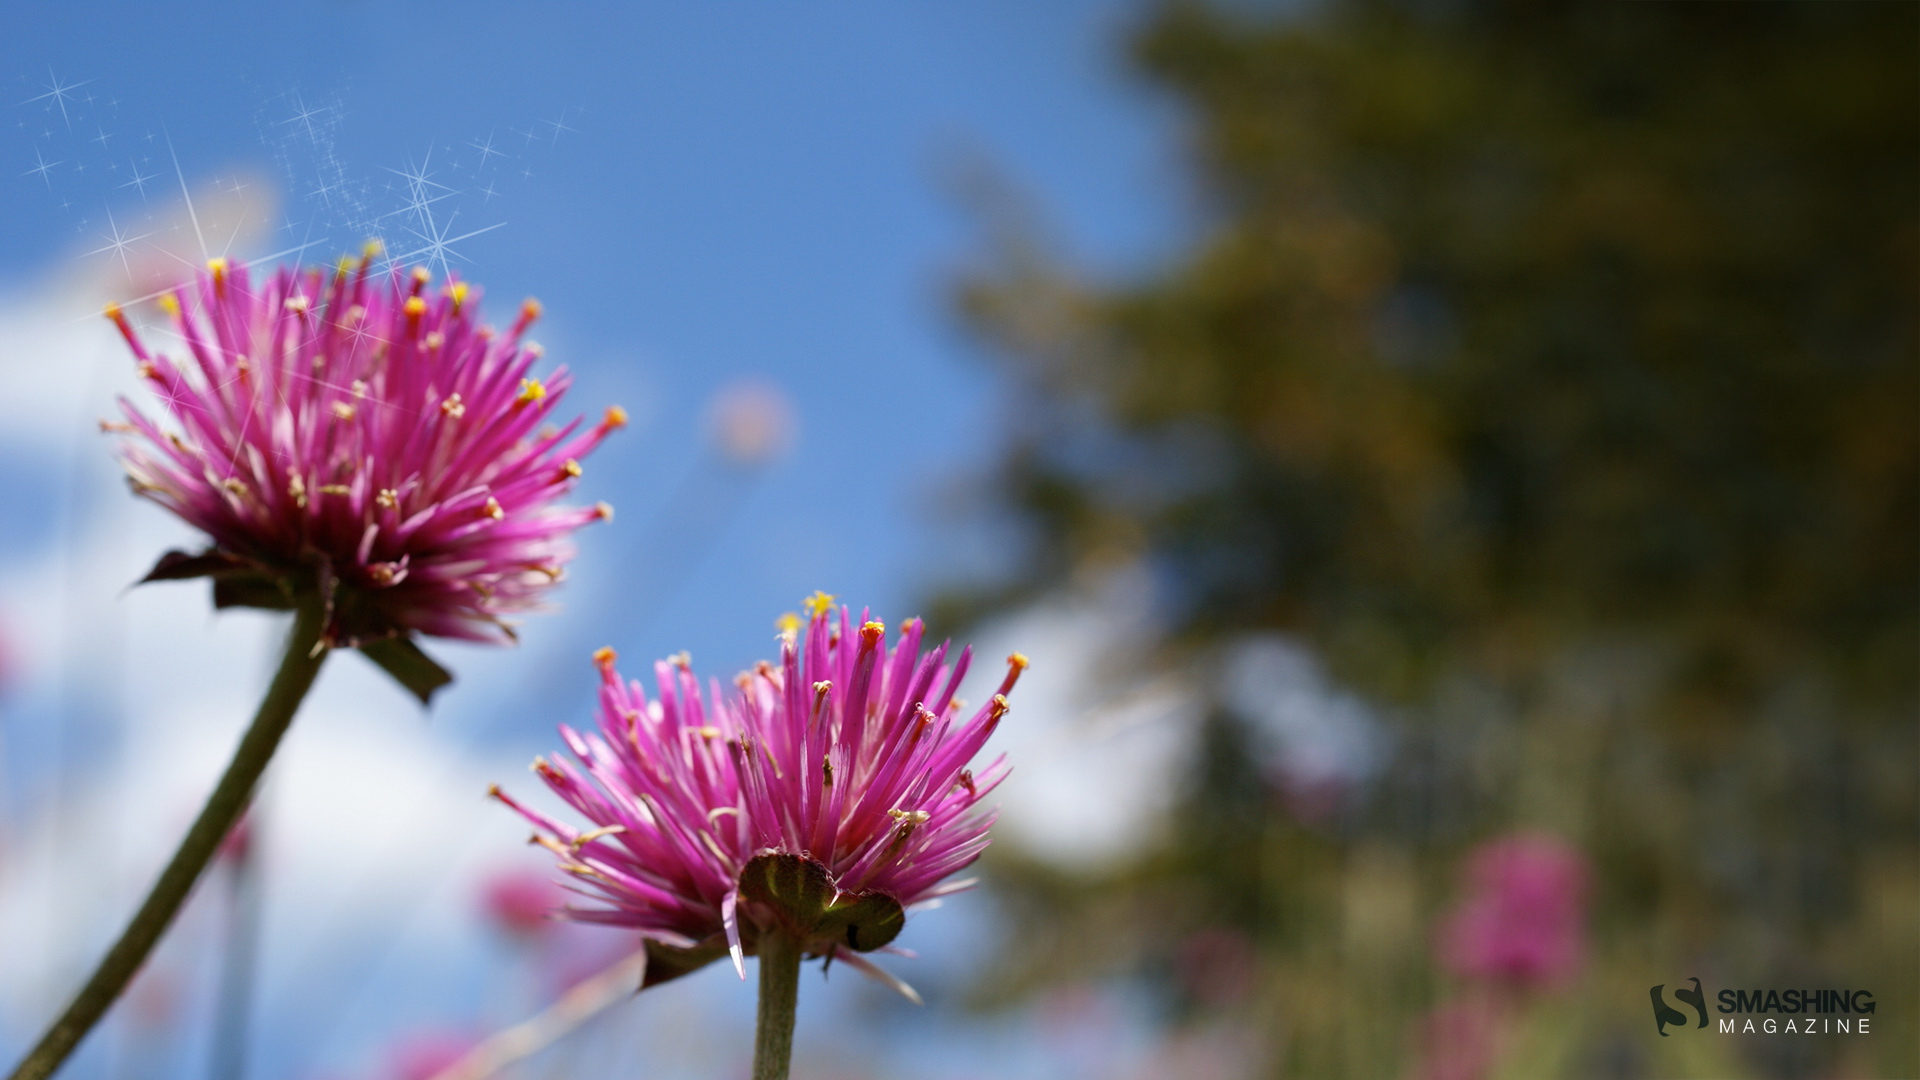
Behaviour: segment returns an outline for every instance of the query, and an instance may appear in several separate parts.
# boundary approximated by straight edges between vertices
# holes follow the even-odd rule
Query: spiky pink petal
[[[774,852],[820,863],[842,894],[884,894],[907,908],[970,887],[971,881],[942,883],[984,851],[993,817],[978,805],[1008,771],[998,759],[977,778],[967,768],[1007,712],[1006,697],[1027,661],[1015,654],[1007,678],[989,702],[964,720],[953,694],[971,656],[966,650],[949,666],[945,643],[923,655],[921,622],[911,619],[889,650],[883,625],[816,598],[804,631],[796,622],[783,634],[781,660],[738,675],[733,693],[702,689],[684,656],[656,664],[656,696],[618,675],[610,649],[595,654],[602,678],[597,734],[560,730],[577,766],[540,758],[534,767],[552,790],[596,827],[583,834],[499,795],[532,823],[566,870],[606,905],[569,911],[571,918],[630,927],[658,940],[723,941],[744,976],[742,922],[756,917],[754,906],[740,903],[739,875],[754,856]]]
[[[611,511],[554,505],[580,477],[579,461],[625,418],[616,407],[600,424],[583,429],[577,418],[553,430],[556,408],[571,382],[563,367],[540,379],[532,374],[540,350],[521,339],[538,308],[530,302],[505,335],[479,323],[477,291],[457,279],[432,292],[426,274],[374,273],[370,256],[351,269],[279,269],[256,282],[247,268],[216,259],[183,290],[163,296],[180,357],[149,349],[117,306],[108,308],[171,425],[156,423],[123,398],[126,439],[121,455],[134,489],[207,534],[218,549],[300,589],[324,584],[340,593],[327,636],[337,644],[411,633],[480,640],[511,637],[505,616],[533,608],[573,554],[566,535]]]

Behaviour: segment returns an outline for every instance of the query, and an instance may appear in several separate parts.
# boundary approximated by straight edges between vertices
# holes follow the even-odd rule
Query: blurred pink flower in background
[[[425,1030],[404,1035],[389,1051],[387,1073],[395,1080],[430,1080],[458,1062],[477,1046],[480,1040],[471,1036],[449,1031]]]
[[[793,409],[786,395],[776,386],[765,381],[748,379],[730,383],[716,394],[709,408],[708,421],[714,442],[731,463],[748,467],[763,465],[784,454],[792,442],[794,426]]]
[[[18,654],[13,635],[12,620],[0,611],[0,700],[8,696],[23,673],[23,663]]]
[[[216,860],[232,864],[244,864],[252,857],[255,844],[252,813],[248,811],[241,818],[222,841],[216,854]]]
[[[481,900],[483,910],[490,924],[511,938],[525,940],[544,935],[554,927],[553,916],[561,906],[565,893],[545,873],[521,868],[510,868],[494,874],[483,883]]]
[[[1466,897],[1439,926],[1435,949],[1440,963],[1454,974],[1534,990],[1562,986],[1579,972],[1586,953],[1586,904],[1590,875],[1588,860],[1579,850],[1547,834],[1521,833],[1488,842],[1471,852],[1465,861]]]
[[[1503,1030],[1502,1018],[1493,1002],[1481,995],[1444,1002],[1435,1007],[1420,1021],[1417,1062],[1413,1074],[1414,1080],[1483,1080],[1499,1061]]]
[[[1215,928],[1197,932],[1182,942],[1176,955],[1175,968],[1181,986],[1197,1001],[1212,1008],[1227,1008],[1247,998],[1255,989],[1258,979],[1258,946],[1248,935],[1238,930]]]
[[[338,646],[415,633],[487,641],[513,636],[502,616],[533,608],[573,554],[566,535],[611,510],[553,506],[582,473],[579,461],[626,418],[617,407],[595,426],[546,427],[571,380],[563,367],[542,380],[531,373],[541,351],[522,337],[540,310],[531,300],[504,334],[478,323],[478,292],[457,279],[430,293],[427,272],[371,274],[371,254],[354,269],[345,260],[334,274],[285,268],[256,283],[245,268],[215,258],[189,289],[161,297],[185,356],[149,351],[117,305],[108,309],[174,427],[165,429],[123,399],[125,422],[102,425],[128,435],[121,456],[134,489],[207,534],[215,547],[196,557],[175,554],[156,568],[154,578],[214,577],[216,604],[276,607],[316,590],[327,602],[326,639]]]

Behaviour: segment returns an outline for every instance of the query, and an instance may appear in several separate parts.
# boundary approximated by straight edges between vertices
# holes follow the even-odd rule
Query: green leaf
[[[218,572],[213,577],[213,602],[216,609],[243,607],[277,610],[293,610],[296,605],[293,597],[280,580],[264,573],[250,572]]]
[[[897,900],[883,893],[841,894],[826,867],[814,860],[786,853],[765,853],[750,860],[740,877],[741,896],[772,908],[787,930],[810,944],[830,941],[864,953],[891,943],[904,926],[904,910]]]
[[[453,676],[419,648],[412,639],[403,634],[361,642],[358,646],[361,652],[383,669],[404,687],[418,697],[423,705],[430,704],[433,693],[453,681]]]
[[[184,580],[251,569],[246,561],[215,548],[211,548],[199,554],[192,554],[172,549],[162,556],[139,583],[174,580]]]
[[[724,935],[716,935],[708,940],[687,948],[678,948],[650,940],[645,943],[648,959],[648,965],[640,989],[645,989],[693,972],[728,955],[728,947]]]

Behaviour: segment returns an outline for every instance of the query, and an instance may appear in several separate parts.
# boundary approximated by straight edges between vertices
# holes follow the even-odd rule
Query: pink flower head
[[[526,869],[513,869],[495,875],[484,884],[482,897],[484,909],[492,924],[507,934],[517,938],[532,938],[552,927],[551,916],[561,901],[560,891],[546,876]]]
[[[1543,834],[1520,834],[1483,844],[1467,858],[1468,896],[1439,929],[1438,950],[1441,963],[1458,975],[1495,980],[1527,988],[1542,988],[1562,984],[1576,974],[1584,959],[1588,866],[1583,854],[1562,841]]]
[[[815,595],[804,631],[797,616],[783,620],[782,661],[739,674],[730,694],[713,682],[704,696],[685,655],[657,664],[658,696],[649,701],[638,682],[621,681],[610,649],[595,655],[603,676],[598,735],[560,730],[578,765],[540,759],[534,765],[551,789],[594,825],[579,831],[494,793],[533,822],[581,892],[606,906],[567,910],[572,919],[634,928],[656,944],[694,952],[675,958],[676,969],[648,975],[650,985],[730,951],[738,968],[760,932],[776,922],[807,939],[807,951],[878,972],[856,953],[886,944],[898,930],[904,909],[968,887],[972,882],[942,883],[984,851],[993,814],[976,806],[1009,771],[1003,757],[975,776],[968,767],[1007,711],[1006,697],[1027,661],[1016,653],[999,691],[969,719],[953,696],[969,665],[970,649],[949,666],[945,643],[922,656],[922,622],[908,620],[889,651],[884,626],[863,616],[857,626],[825,595]],[[822,920],[796,928],[789,905],[797,889],[819,891]]]
[[[214,547],[197,557],[171,552],[149,579],[212,576],[217,605],[286,607],[315,591],[328,607],[327,641],[350,646],[417,634],[490,641],[513,636],[503,616],[534,607],[571,556],[567,534],[611,510],[554,506],[582,473],[578,462],[626,418],[616,406],[596,426],[548,425],[570,381],[563,368],[542,379],[531,374],[541,350],[522,338],[540,308],[531,300],[504,334],[478,322],[478,292],[457,279],[431,291],[427,271],[372,273],[372,251],[354,267],[344,259],[335,272],[283,268],[256,282],[245,268],[216,259],[184,290],[161,297],[181,352],[179,360],[145,346],[117,305],[108,308],[172,425],[164,427],[123,399],[126,424],[102,424],[130,436],[121,454],[134,491],[164,506],[211,538]]]

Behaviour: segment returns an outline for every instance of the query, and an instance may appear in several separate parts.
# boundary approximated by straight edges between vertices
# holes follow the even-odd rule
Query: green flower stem
[[[802,947],[798,940],[776,928],[762,931],[758,939],[759,995],[752,1080],[786,1080],[789,1074]]]
[[[226,770],[169,863],[131,921],[71,1003],[11,1075],[11,1080],[42,1080],[55,1072],[96,1024],[135,975],[189,895],[195,883],[249,803],[255,787],[325,660],[326,649],[321,645],[322,615],[316,602],[299,607],[279,669]]]

